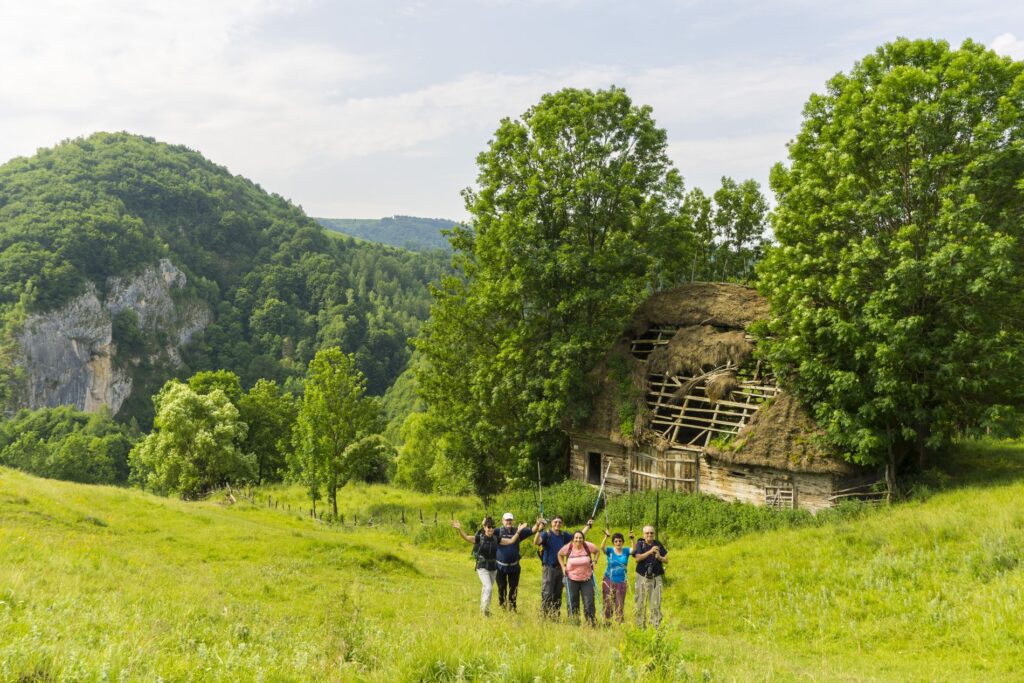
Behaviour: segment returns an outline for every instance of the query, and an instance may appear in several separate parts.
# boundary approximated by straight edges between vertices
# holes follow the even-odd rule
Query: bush
[[[107,410],[92,414],[77,411],[70,406],[34,410],[22,410],[10,420],[0,424],[0,464],[14,467],[38,476],[82,483],[103,484],[124,484],[128,477],[128,455],[137,437],[125,426],[114,421]]]

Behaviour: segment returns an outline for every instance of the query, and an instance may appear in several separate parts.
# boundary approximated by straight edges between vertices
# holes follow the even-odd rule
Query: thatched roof
[[[645,443],[661,449],[670,446],[657,433],[647,430],[647,408],[643,398],[649,387],[649,374],[700,376],[711,370],[728,365],[737,368],[752,357],[753,347],[746,330],[753,322],[766,318],[769,312],[768,302],[749,287],[723,283],[690,283],[653,295],[638,308],[629,325],[605,358],[591,373],[595,394],[590,415],[580,430],[625,446]],[[782,393],[774,402],[758,411],[728,448],[722,449],[708,448],[707,457],[730,463],[767,466],[788,471],[846,473],[854,471],[851,466],[827,453],[821,439],[821,430],[792,397]],[[631,355],[631,341],[654,327],[678,327],[668,344],[658,345],[645,361]],[[715,401],[728,397],[736,386],[735,373],[720,372],[707,379],[707,396]],[[620,429],[620,403],[631,400],[637,401],[636,420],[640,427],[637,434],[623,434]],[[622,379],[630,386],[624,391]]]
[[[653,295],[638,308],[628,331],[633,336],[642,332],[652,324],[671,324],[680,326],[707,325],[721,328],[746,329],[755,321],[768,318],[770,304],[752,288],[730,283],[688,283]]]
[[[697,375],[729,363],[737,367],[752,356],[753,346],[746,338],[745,329],[754,321],[768,317],[768,303],[751,288],[729,283],[688,283],[653,295],[638,307],[629,325],[603,360],[590,374],[596,391],[590,415],[581,430],[607,438],[617,444],[627,445],[635,442],[632,436],[620,432],[619,402],[623,400],[621,387],[611,371],[612,367],[625,367],[634,393],[642,397],[647,390],[649,373]],[[679,327],[669,343],[656,348],[645,362],[631,355],[631,341],[653,327]],[[646,410],[641,399],[636,418],[643,424]]]
[[[827,473],[846,475],[858,471],[855,467],[830,453],[823,441],[824,432],[805,411],[791,394],[782,392],[771,403],[758,410],[747,425],[743,427],[733,441],[724,447],[708,446],[704,452],[709,459],[727,463],[766,467],[794,472]]]
[[[648,371],[660,374],[673,375],[681,374],[696,375],[728,364],[737,367],[749,359],[753,351],[753,345],[746,339],[746,335],[742,329],[721,331],[710,325],[693,325],[678,329],[668,344],[656,348],[647,360]]]

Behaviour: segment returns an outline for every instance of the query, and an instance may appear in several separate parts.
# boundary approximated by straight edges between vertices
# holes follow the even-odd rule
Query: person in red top
[[[573,536],[572,542],[559,550],[559,560],[565,573],[568,596],[568,612],[578,621],[580,601],[582,596],[584,615],[591,626],[596,625],[596,617],[593,575],[599,548],[594,544],[586,541],[582,532],[577,531]]]

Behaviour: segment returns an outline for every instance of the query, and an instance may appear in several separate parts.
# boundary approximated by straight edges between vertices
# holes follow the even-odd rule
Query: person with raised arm
[[[497,572],[497,556],[498,548],[502,545],[509,545],[514,542],[510,539],[502,539],[496,532],[494,521],[490,516],[483,518],[482,528],[471,536],[464,532],[459,520],[452,520],[452,526],[463,540],[474,545],[473,554],[476,560],[476,570],[482,586],[480,609],[485,616],[489,614],[491,600]],[[520,525],[520,530],[525,529],[528,525],[524,523]]]
[[[624,606],[628,582],[627,570],[629,558],[632,552],[632,547],[626,547],[622,533],[611,534],[610,529],[605,529],[602,544],[607,561],[606,568],[601,584],[602,594],[603,614],[607,623],[611,623],[613,617],[621,624],[624,620]],[[612,542],[612,546],[605,545],[610,535]],[[630,532],[630,541],[634,541],[634,533]]]
[[[525,523],[514,527],[514,515],[510,512],[506,512],[502,518],[502,526],[497,530],[501,543],[497,550],[497,582],[499,607],[513,611],[517,611],[517,594],[521,571],[520,562],[520,543],[542,528],[539,518],[532,528],[528,529]]]
[[[562,516],[557,516],[551,519],[551,529],[547,531],[542,531],[534,536],[534,542],[541,550],[542,572],[542,613],[549,618],[557,618],[561,608],[563,588],[567,590],[563,569],[559,559],[559,553],[561,549],[572,541],[572,535],[562,529],[563,521]],[[581,529],[584,534],[592,528],[593,518]],[[541,519],[540,523],[542,529],[545,521]]]
[[[595,596],[593,576],[598,554],[598,546],[586,540],[582,531],[576,531],[570,544],[563,546],[559,552],[559,559],[566,578],[568,597],[567,613],[578,621],[581,597],[586,620],[592,626],[596,625]]]

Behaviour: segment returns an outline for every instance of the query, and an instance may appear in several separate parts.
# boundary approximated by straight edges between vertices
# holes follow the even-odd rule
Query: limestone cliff
[[[85,411],[96,411],[105,403],[115,414],[131,392],[133,383],[129,367],[138,360],[118,357],[113,337],[113,317],[126,310],[134,312],[140,333],[152,338],[159,329],[168,343],[157,352],[174,364],[180,363],[179,349],[211,322],[212,315],[207,305],[193,299],[176,302],[171,291],[182,288],[186,282],[186,275],[165,258],[132,277],[108,278],[107,293],[102,301],[96,288],[92,286],[86,292],[59,309],[30,316],[26,321],[19,340],[25,372],[25,403],[31,408],[72,404]]]

